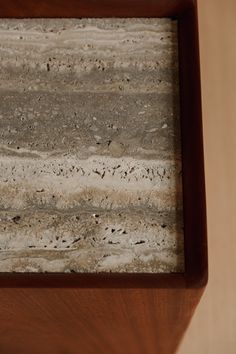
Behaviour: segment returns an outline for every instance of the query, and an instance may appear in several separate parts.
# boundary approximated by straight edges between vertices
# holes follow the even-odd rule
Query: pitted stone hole
[[[19,215],[17,215],[13,217],[12,220],[14,223],[18,224],[21,218]]]
[[[0,271],[13,272],[23,272],[27,269],[37,272],[179,272],[184,271],[184,253],[183,240],[181,159],[179,115],[178,48],[177,22],[167,19],[40,19],[18,20],[0,19],[0,93],[1,97],[0,114],[0,251]]]

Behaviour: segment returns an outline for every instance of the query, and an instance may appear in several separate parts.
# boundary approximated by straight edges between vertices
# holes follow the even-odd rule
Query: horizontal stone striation
[[[176,216],[175,212],[158,212],[151,209],[136,208],[109,210],[82,207],[71,211],[45,210],[38,209],[27,211],[5,211],[0,213],[1,223],[1,232],[6,236],[1,241],[1,265],[5,271],[35,271],[39,272],[48,271],[75,272],[100,271],[113,271],[140,272],[140,268],[144,272],[152,272],[155,268],[160,272],[169,272],[169,263],[174,264],[177,269],[182,269],[182,261],[179,255],[182,251],[181,240],[176,239],[176,233],[181,234],[182,230],[180,226],[181,215]]]
[[[157,207],[157,210],[171,210],[177,207],[181,208],[181,168],[171,161],[145,160],[137,160],[130,158],[91,157],[85,160],[79,160],[75,158],[51,158],[34,160],[29,158],[23,158],[3,157],[0,166],[2,182],[0,186],[0,208],[26,209],[36,206],[42,208],[48,205],[55,208],[64,209],[87,205],[95,207],[107,208],[137,206]]]
[[[63,20],[64,24],[54,20],[36,20],[32,21],[26,20],[17,21],[1,20],[0,28],[1,34],[1,79],[3,87],[14,89],[16,84],[20,91],[30,90],[35,91],[45,90],[56,91],[66,91],[70,90],[82,92],[150,92],[167,93],[178,92],[177,88],[178,76],[177,72],[178,64],[177,39],[176,23],[169,20],[131,20],[109,20],[86,19],[84,20]]]
[[[177,30],[176,22],[166,19],[123,19],[41,20],[0,20],[0,155],[0,271],[14,272],[184,272],[181,157],[179,123]]]
[[[77,155],[85,159],[93,154],[119,157],[123,155],[140,158],[180,160],[180,156],[178,116],[178,103],[177,96],[173,97],[172,94],[145,93],[141,94],[137,88],[137,94],[101,93],[83,93],[67,92],[63,93],[41,92],[30,92],[20,93],[16,91],[4,90],[0,88],[0,98],[1,102],[0,111],[0,151],[9,154],[11,150],[19,155],[23,152],[33,157],[42,156],[42,152],[46,155],[64,152]]]

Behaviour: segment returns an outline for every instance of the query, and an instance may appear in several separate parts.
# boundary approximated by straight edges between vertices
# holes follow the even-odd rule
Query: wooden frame
[[[169,17],[178,19],[179,33],[180,95],[182,147],[184,215],[185,239],[185,273],[177,274],[114,274],[110,273],[92,274],[60,274],[4,273],[0,274],[0,300],[2,304],[0,326],[0,334],[8,326],[8,334],[0,336],[1,353],[31,353],[34,347],[34,334],[23,336],[21,344],[14,344],[13,340],[20,326],[22,314],[19,305],[19,300],[27,313],[24,313],[28,327],[37,330],[38,351],[34,350],[34,354],[47,352],[58,353],[54,342],[49,335],[46,341],[43,333],[45,324],[48,331],[56,327],[60,336],[59,342],[68,349],[59,353],[78,353],[78,344],[83,354],[113,353],[118,354],[126,352],[130,354],[166,354],[174,353],[187,326],[207,282],[208,274],[204,167],[201,106],[200,75],[198,38],[197,5],[195,0],[17,0],[0,0],[0,18],[81,17]],[[58,314],[55,308],[56,304],[62,309],[64,334],[57,329]],[[73,329],[68,330],[68,324],[74,323],[76,317],[75,328],[83,330],[76,338],[72,337]],[[9,319],[9,308],[14,304],[13,323]],[[90,330],[95,332],[96,339],[89,344]],[[86,320],[90,324],[84,329]],[[35,310],[37,317],[32,317]],[[114,330],[113,321],[117,322]],[[109,340],[111,347],[106,346]],[[124,309],[120,313],[120,305]],[[47,318],[49,311],[51,317]],[[37,312],[35,307],[39,306]]]
[[[200,287],[205,285],[207,281],[207,248],[204,167],[202,131],[201,102],[197,14],[196,3],[190,0],[127,0],[101,0],[97,1],[91,0],[40,0],[36,2],[28,0],[10,0],[6,1],[0,0],[0,17],[9,18],[13,17],[17,18],[58,17],[170,17],[178,19],[179,33],[180,92],[182,148],[184,216],[185,240],[185,274],[179,274],[46,274],[0,274],[0,286],[31,286],[42,287],[46,286],[57,287],[125,287],[129,286],[136,287]]]

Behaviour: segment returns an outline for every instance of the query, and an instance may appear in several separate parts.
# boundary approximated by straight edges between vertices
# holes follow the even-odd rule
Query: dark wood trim
[[[186,272],[188,284],[198,284],[202,286],[206,285],[208,276],[207,237],[206,214],[205,185],[203,140],[202,121],[201,96],[199,44],[198,32],[197,9],[195,5],[182,13],[178,19],[179,31],[179,50],[180,72],[180,92],[181,130],[183,177],[183,194],[184,216],[185,240],[185,260]]]
[[[21,274],[17,273],[5,273],[0,275],[1,287],[10,287],[14,288],[23,287],[27,288],[31,287],[42,288],[44,287],[61,288],[65,287],[72,288],[80,287],[78,288],[184,288],[189,287],[184,274],[160,274],[156,275],[150,274],[130,274],[126,273],[122,274],[118,273],[81,274],[71,273],[67,274],[61,273],[25,273]]]
[[[0,274],[0,287],[78,287],[121,288],[193,288],[206,286],[208,271],[207,258],[206,207],[205,200],[204,167],[202,127],[199,55],[198,44],[197,6],[195,1],[191,0],[53,0],[39,0],[35,1],[29,0],[0,0],[0,18],[51,17],[165,17],[178,18],[179,24],[180,88],[183,174],[184,219],[185,235],[185,250],[186,272],[182,274],[63,274],[32,274],[4,273]]]
[[[29,0],[0,0],[0,17],[5,18],[54,18],[60,18],[103,17],[169,17],[178,16],[185,9],[192,6],[192,0],[126,0],[39,0],[35,1]]]

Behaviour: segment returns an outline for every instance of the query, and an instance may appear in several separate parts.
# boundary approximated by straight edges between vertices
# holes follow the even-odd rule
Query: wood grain
[[[145,353],[152,354],[173,354],[179,343],[179,338],[185,330],[191,317],[202,290],[184,289],[173,290],[141,289],[31,289],[18,289],[0,290],[1,312],[0,331],[1,335],[0,342],[0,349],[2,354],[26,354],[30,353],[39,354],[47,353],[54,354],[75,354],[79,352],[89,354],[121,354],[125,352],[131,354],[141,354]]]

